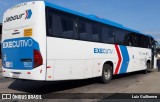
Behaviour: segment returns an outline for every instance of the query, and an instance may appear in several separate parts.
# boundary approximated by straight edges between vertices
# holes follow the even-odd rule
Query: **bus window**
[[[131,37],[131,33],[129,31],[127,34],[127,31],[124,37],[124,42],[123,40],[124,45],[128,46],[132,46],[132,42],[131,39],[132,41]]]
[[[78,31],[79,29],[79,40],[87,41],[91,41],[91,25],[89,21],[88,20],[80,19],[79,18],[79,22],[78,25],[79,23],[78,27],[79,25]]]
[[[144,46],[145,48],[149,48],[150,46],[149,41],[149,37],[145,36],[144,37]]]
[[[61,21],[63,33],[62,32],[62,37],[67,38],[73,38],[74,34],[74,28],[73,24],[74,24],[73,18],[65,16],[62,16],[61,14]]]
[[[140,43],[139,45],[139,39],[137,35],[138,34],[133,33],[131,34],[132,38],[132,45],[135,47],[139,47]]]
[[[106,43],[108,43],[113,44],[114,42],[114,31],[110,30],[110,28],[102,25],[101,28],[101,34],[102,32],[101,37],[101,42]]]
[[[99,40],[100,31],[99,30],[99,24],[93,23],[92,24],[92,41],[98,42]]]
[[[117,29],[115,35],[115,43],[121,45],[126,45],[124,44],[128,42],[126,42],[127,38],[127,35],[126,37],[127,32],[121,29]]]
[[[75,18],[72,16],[68,14],[61,12],[59,12],[55,10],[48,10],[47,21],[48,19],[48,34],[46,35],[53,37],[67,38],[70,39],[77,39],[78,36],[77,35],[75,28],[75,26],[74,26],[76,22],[75,23]]]
[[[84,20],[79,20],[78,27],[79,33],[81,34],[82,33],[86,33],[86,24]]]
[[[47,24],[48,22],[47,27],[48,25],[47,30],[47,36],[54,37],[62,37],[62,33],[61,20],[59,15],[57,14],[56,14],[50,10],[48,10],[47,19]]]

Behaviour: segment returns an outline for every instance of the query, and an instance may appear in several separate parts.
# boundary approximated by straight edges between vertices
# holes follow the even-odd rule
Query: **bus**
[[[28,2],[22,3],[12,7],[5,11],[3,19],[2,36],[2,62],[3,76],[12,78],[21,79],[40,81],[72,80],[92,78],[95,77],[100,77],[103,83],[107,83],[111,80],[113,75],[123,74],[131,72],[143,70],[146,72],[148,69],[153,67],[155,44],[154,38],[149,35],[140,32],[126,27],[122,25],[112,21],[97,17],[93,15],[88,15],[77,12],[48,2],[42,1],[34,1],[32,2]]]

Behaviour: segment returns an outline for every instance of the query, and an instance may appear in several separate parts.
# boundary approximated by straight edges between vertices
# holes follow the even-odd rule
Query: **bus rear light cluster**
[[[34,68],[35,68],[43,64],[43,59],[41,55],[40,51],[36,50],[34,50]]]
[[[31,74],[31,72],[27,72],[27,74]]]

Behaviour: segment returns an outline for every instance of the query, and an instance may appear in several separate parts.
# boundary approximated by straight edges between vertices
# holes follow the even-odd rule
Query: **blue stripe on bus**
[[[130,60],[127,48],[126,46],[119,46],[122,54],[123,59],[121,67],[119,74],[126,73],[128,66]]]

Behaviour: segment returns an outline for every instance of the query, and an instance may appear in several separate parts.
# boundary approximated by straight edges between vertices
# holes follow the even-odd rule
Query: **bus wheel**
[[[105,64],[103,67],[103,69],[101,79],[104,84],[109,83],[112,78],[112,68],[109,64]]]

